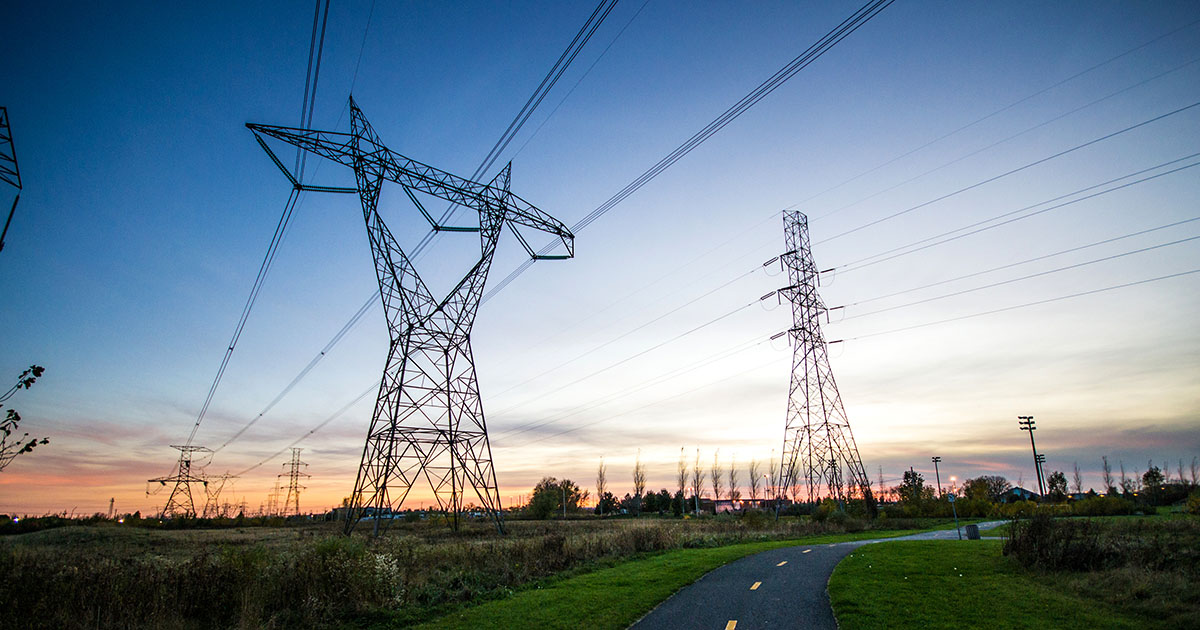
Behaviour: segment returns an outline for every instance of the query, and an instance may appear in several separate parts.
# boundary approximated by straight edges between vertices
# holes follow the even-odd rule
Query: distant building
[[[1010,503],[1018,501],[1036,501],[1040,499],[1040,495],[1026,489],[1019,487],[1013,487],[1000,496],[1000,503]]]

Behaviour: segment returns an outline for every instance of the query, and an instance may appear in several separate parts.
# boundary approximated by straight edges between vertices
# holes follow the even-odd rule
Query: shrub
[[[1200,490],[1192,492],[1188,497],[1186,503],[1186,513],[1193,515],[1200,515]]]
[[[1070,504],[1072,514],[1078,516],[1102,516],[1127,515],[1135,513],[1138,509],[1134,503],[1119,497],[1096,496],[1083,499]]]

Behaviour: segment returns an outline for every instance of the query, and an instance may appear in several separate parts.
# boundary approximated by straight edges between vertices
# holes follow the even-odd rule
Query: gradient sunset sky
[[[1196,2],[955,2],[899,0],[670,169],[577,235],[575,260],[538,263],[481,307],[472,339],[503,502],[526,493],[545,474],[592,486],[602,456],[612,491],[627,493],[639,448],[653,488],[672,487],[679,453],[744,466],[781,448],[791,356],[785,341],[769,338],[790,326],[789,308],[759,297],[786,284],[786,275],[762,263],[783,252],[783,208],[807,212],[828,304],[831,361],[867,472],[892,484],[909,465],[933,477],[929,456],[940,455],[942,480],[995,473],[1035,487],[1027,434],[1018,430],[1017,415],[1035,415],[1048,470],[1083,469],[1085,485],[1098,487],[1101,455],[1133,471],[1200,456],[1200,170],[1200,9]],[[0,105],[7,106],[25,188],[1,255],[0,374],[12,379],[31,363],[47,367],[44,378],[9,401],[23,416],[22,430],[52,440],[0,473],[0,513],[80,512],[154,510],[167,494],[147,494],[147,479],[167,475],[200,410],[290,189],[243,124],[298,125],[312,23],[309,3],[65,3],[19,3],[0,25]],[[577,222],[859,8],[858,2],[687,2],[624,0],[613,12],[484,179],[512,160],[512,191],[569,225]],[[312,125],[347,132],[350,91],[392,150],[464,177],[472,173],[593,9],[593,2],[472,3],[333,1]],[[378,289],[359,207],[354,196],[306,194],[195,441],[216,449],[259,415]],[[388,341],[381,308],[376,304],[294,389],[206,465],[208,474],[242,473],[228,496],[258,510],[297,439],[311,476],[301,504],[316,510],[335,505],[351,491]],[[437,292],[463,275],[474,235],[441,235],[416,265]],[[385,188],[381,208],[402,246],[413,248],[429,229],[398,188]],[[506,234],[490,278],[493,285],[521,263],[524,251]],[[338,186],[353,181],[348,169],[309,160],[310,180]],[[942,244],[940,235],[974,225],[989,228]]]

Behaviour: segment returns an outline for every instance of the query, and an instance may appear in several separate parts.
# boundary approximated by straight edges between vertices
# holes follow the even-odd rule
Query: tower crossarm
[[[268,136],[352,168],[361,168],[376,173],[385,179],[450,202],[472,208],[480,212],[503,211],[507,222],[541,231],[556,237],[563,243],[569,258],[574,254],[574,235],[567,226],[508,190],[466,179],[398,154],[370,138],[347,133],[248,123],[247,127],[259,138],[260,143],[295,185],[296,181],[261,138]]]

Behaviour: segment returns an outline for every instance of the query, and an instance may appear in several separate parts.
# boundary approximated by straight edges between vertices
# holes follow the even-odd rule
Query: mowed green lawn
[[[872,531],[853,534],[820,536],[794,540],[750,543],[714,548],[676,550],[626,562],[614,566],[559,580],[549,580],[535,587],[519,591],[510,597],[480,604],[418,626],[422,630],[477,629],[482,628],[596,629],[625,629],[675,592],[716,568],[747,555],[781,547],[889,537],[915,533],[909,531]]]
[[[1153,620],[1133,617],[1096,599],[1086,599],[1062,591],[1049,576],[1032,574],[1001,553],[1002,541],[902,541],[869,545],[855,551],[838,565],[829,583],[831,602],[841,630],[896,629],[912,628],[922,630],[977,628],[1035,629],[1078,628],[1101,629],[1142,629],[1157,627]]]

